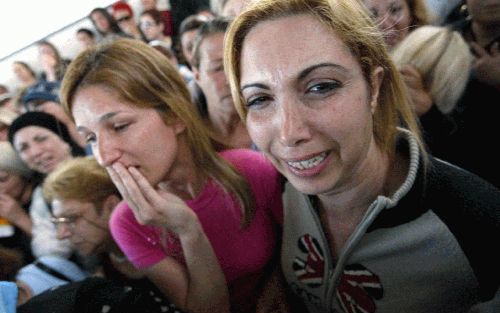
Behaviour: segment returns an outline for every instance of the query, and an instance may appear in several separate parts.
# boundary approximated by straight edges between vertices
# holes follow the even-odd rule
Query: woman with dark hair
[[[121,29],[110,13],[104,8],[94,8],[89,15],[91,21],[95,28],[101,36],[101,40],[112,40],[116,39],[120,37],[128,37]]]

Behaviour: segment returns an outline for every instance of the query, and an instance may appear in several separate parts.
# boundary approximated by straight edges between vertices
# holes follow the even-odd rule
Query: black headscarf
[[[72,139],[66,126],[54,116],[50,114],[38,111],[31,111],[23,114],[16,118],[12,123],[9,128],[8,135],[8,139],[12,145],[14,145],[13,140],[16,133],[23,128],[30,126],[36,126],[45,128],[51,131],[57,135],[71,147],[71,152],[72,156],[84,156],[86,151],[80,146]]]

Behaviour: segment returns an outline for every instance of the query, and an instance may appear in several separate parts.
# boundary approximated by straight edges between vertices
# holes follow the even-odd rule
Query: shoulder
[[[491,184],[478,176],[459,167],[435,158],[431,160],[431,164],[428,170],[427,181],[428,186],[427,190],[433,190],[429,193],[435,198],[443,198],[443,200],[447,200],[449,204],[454,204],[465,209],[470,208],[483,208],[487,210],[494,210],[498,212],[500,205],[500,191]]]
[[[223,158],[234,166],[240,175],[244,177],[252,189],[256,198],[265,197],[275,198],[277,194],[281,195],[282,181],[282,177],[269,160],[260,152],[248,149],[232,149],[220,153]]]
[[[112,232],[115,228],[119,227],[118,228],[124,227],[121,225],[127,225],[131,226],[131,224],[137,224],[137,223],[134,216],[132,211],[126,201],[121,201],[114,209],[111,216],[110,221],[110,225]]]
[[[433,159],[427,175],[425,197],[428,205],[447,226],[454,235],[468,258],[479,280],[483,295],[487,298],[492,296],[497,289],[499,273],[498,264],[500,258],[491,255],[491,249],[485,244],[500,237],[500,191],[481,178],[463,169],[438,159]]]
[[[461,237],[464,236],[480,237],[484,240],[489,237],[500,235],[500,190],[476,175],[454,165],[438,159],[432,159],[428,169],[424,185],[424,192],[422,196],[425,203],[425,207],[432,209],[450,229],[456,235]]]

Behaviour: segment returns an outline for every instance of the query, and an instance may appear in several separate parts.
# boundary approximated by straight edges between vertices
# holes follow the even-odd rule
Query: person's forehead
[[[200,44],[199,48],[202,55],[205,53],[217,53],[223,54],[223,49],[224,33],[220,32],[215,33],[211,34],[210,35],[204,38]]]
[[[16,133],[16,137],[18,136],[22,136],[26,134],[34,134],[32,135],[41,134],[51,134],[55,135],[53,132],[43,127],[34,125],[29,125],[31,126],[27,126],[21,129]]]
[[[113,15],[115,19],[130,15],[128,10],[124,9],[120,9],[115,11],[114,10]]]
[[[31,125],[18,130],[14,136],[14,144],[18,144],[31,141],[34,137],[41,135],[43,135],[51,137],[55,137],[59,138],[57,135],[48,129],[39,126]]]
[[[51,201],[52,210],[55,216],[59,216],[64,214],[66,215],[80,213],[84,213],[93,204],[73,199],[59,199],[57,198]]]

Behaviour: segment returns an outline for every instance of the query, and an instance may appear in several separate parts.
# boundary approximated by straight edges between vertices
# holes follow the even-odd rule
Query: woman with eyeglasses
[[[141,30],[144,34],[148,42],[155,40],[161,41],[165,43],[172,48],[172,37],[164,34],[164,25],[162,17],[161,12],[155,9],[151,9],[145,11],[141,13],[139,26]]]
[[[151,303],[156,304],[156,310],[161,312],[161,307],[166,305],[166,300],[158,297],[160,293],[141,271],[134,267],[121,250],[113,239],[109,226],[109,222],[112,212],[122,199],[118,190],[104,168],[100,166],[92,156],[73,158],[64,162],[55,170],[48,175],[43,184],[43,193],[46,200],[51,204],[54,217],[50,220],[56,225],[58,239],[69,239],[79,253],[84,256],[96,256],[100,262],[95,272],[100,272],[107,279],[122,285],[136,288],[144,292],[154,291],[159,302],[151,299]]]

